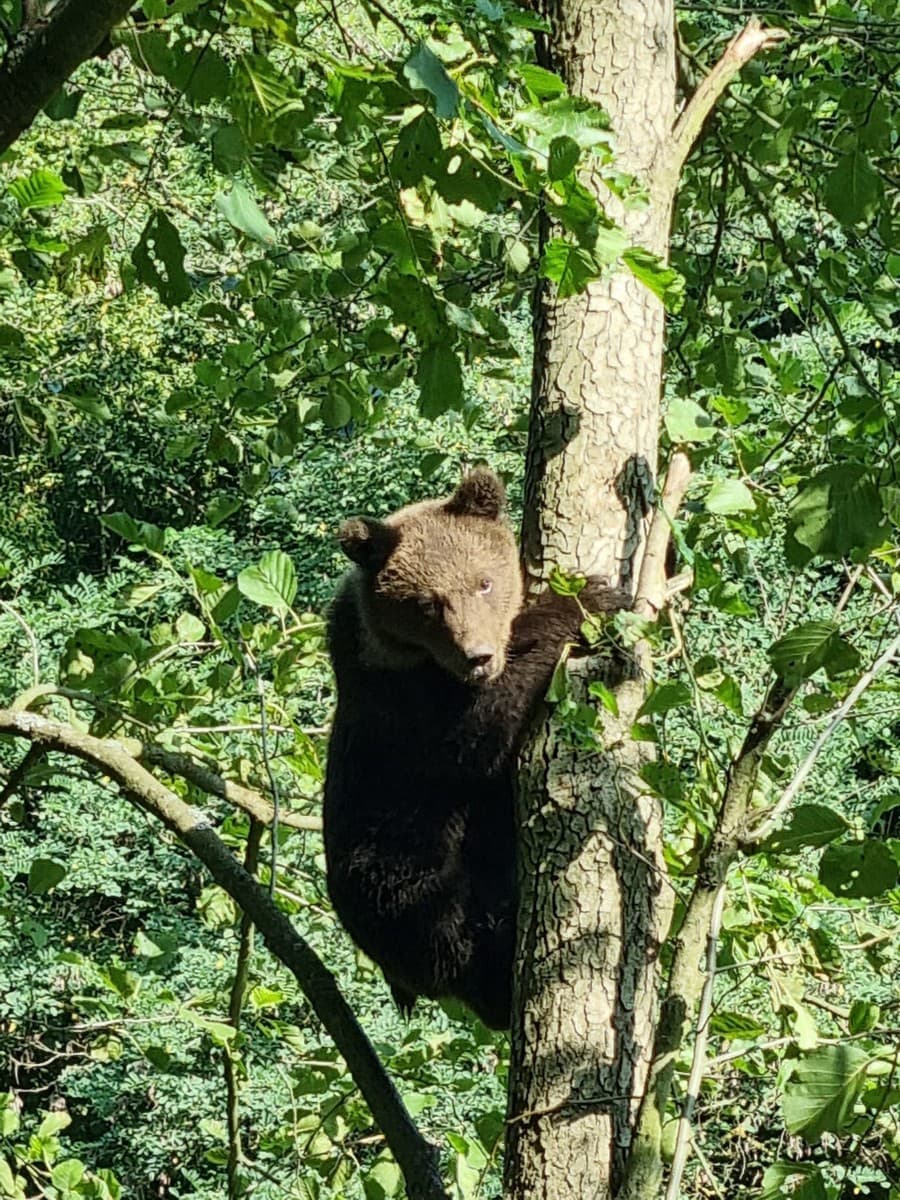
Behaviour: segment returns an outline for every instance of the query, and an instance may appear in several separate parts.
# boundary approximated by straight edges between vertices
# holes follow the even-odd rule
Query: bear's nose
[[[495,656],[495,650],[492,646],[484,644],[476,646],[468,650],[466,654],[468,664],[473,673],[477,675],[483,674]]]

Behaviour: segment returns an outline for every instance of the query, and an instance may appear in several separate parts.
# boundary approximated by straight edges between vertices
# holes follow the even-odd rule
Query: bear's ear
[[[377,572],[385,563],[400,539],[400,531],[395,527],[371,518],[354,518],[342,523],[338,533],[338,538],[341,548],[348,558],[364,569]]]
[[[466,515],[479,516],[491,519],[498,519],[504,511],[506,500],[505,489],[500,479],[488,468],[477,468],[464,478],[453,494],[444,505],[444,510],[452,515]]]

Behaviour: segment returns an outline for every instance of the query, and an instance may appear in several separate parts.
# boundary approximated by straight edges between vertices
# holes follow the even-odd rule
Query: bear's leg
[[[402,1016],[408,1020],[411,1016],[417,1000],[418,996],[414,993],[410,991],[402,985],[387,980],[394,1001]]]
[[[513,965],[515,942],[515,922],[510,916],[494,918],[488,917],[473,936],[473,953],[463,973],[454,985],[454,994],[472,1009],[486,1026],[496,1029],[507,1029],[511,1021]]]

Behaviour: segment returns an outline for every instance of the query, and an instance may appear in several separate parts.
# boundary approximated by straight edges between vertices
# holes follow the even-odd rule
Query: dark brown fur
[[[399,1003],[410,1007],[418,995],[459,997],[489,1025],[504,1028],[509,1022],[516,905],[512,767],[516,748],[566,642],[577,639],[583,611],[573,599],[548,593],[524,610],[515,541],[503,518],[504,488],[492,473],[482,468],[468,476],[452,496],[406,507],[383,521],[357,518],[341,527],[341,545],[357,567],[344,578],[332,608],[329,639],[339,698],[329,751],[324,812],[329,891],[339,917],[358,945],[380,965]],[[622,594],[591,580],[582,598],[589,609],[611,610],[629,602]]]

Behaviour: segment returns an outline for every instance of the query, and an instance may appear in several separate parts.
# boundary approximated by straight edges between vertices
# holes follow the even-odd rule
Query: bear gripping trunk
[[[656,1010],[658,949],[668,926],[672,894],[662,881],[660,819],[656,801],[640,792],[638,772],[648,752],[627,733],[644,696],[640,682],[628,680],[617,685],[619,719],[605,718],[604,755],[576,753],[545,723],[522,755],[519,796],[521,890],[505,1194],[517,1200],[605,1200],[616,1195],[624,1175],[640,1098],[647,1085]],[[603,576],[633,592],[656,483],[664,317],[661,301],[624,268],[562,301],[545,286],[536,299],[536,337],[523,537],[525,567],[531,584],[544,583],[551,567]],[[597,178],[584,177],[633,244],[666,256],[674,186],[667,164],[675,112],[675,30],[671,0],[545,0],[540,9],[549,26],[540,49],[542,63],[563,77],[572,93],[599,103],[611,118],[619,170],[635,175],[649,198],[648,206],[625,209]],[[598,675],[596,664],[578,663],[569,675],[576,694]]]

